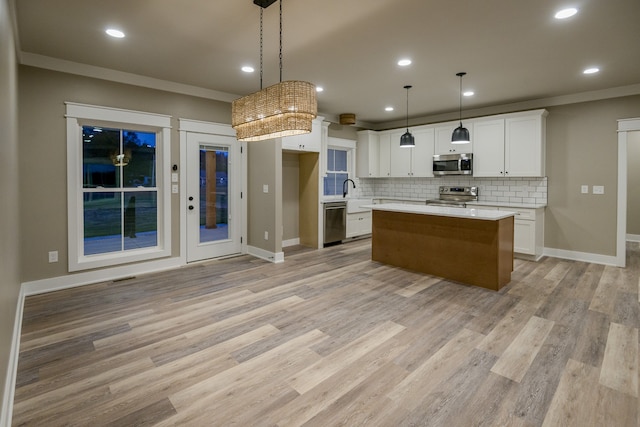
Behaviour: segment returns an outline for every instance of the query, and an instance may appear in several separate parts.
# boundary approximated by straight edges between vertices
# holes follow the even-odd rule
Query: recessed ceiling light
[[[586,69],[582,72],[585,74],[594,74],[599,72],[600,71],[599,68],[595,67],[591,67]]]
[[[468,97],[475,95],[473,91],[465,91],[464,93],[463,91],[463,96]]]
[[[244,66],[240,69],[244,72],[247,73],[251,73],[255,71],[253,67],[249,66]]]
[[[400,59],[397,64],[400,66],[407,66],[411,64],[413,62],[409,59]]]
[[[125,36],[124,32],[123,32],[119,30],[110,28],[106,30],[106,34],[107,34],[112,37],[117,38],[124,38]]]
[[[324,90],[324,88],[320,86],[317,86],[316,89],[317,92],[323,92]]]
[[[570,17],[576,14],[578,9],[574,8],[567,8],[557,12],[554,16],[557,19],[565,19]]]
[[[388,107],[385,107],[385,111],[389,112],[394,111],[394,107],[390,106],[386,106]]]

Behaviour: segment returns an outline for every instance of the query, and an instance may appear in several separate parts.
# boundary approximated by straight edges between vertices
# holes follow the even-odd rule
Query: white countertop
[[[444,216],[473,219],[490,220],[500,220],[512,216],[516,216],[515,212],[496,210],[489,210],[474,208],[467,208],[447,207],[428,205],[415,205],[395,203],[379,204],[367,206],[374,210],[378,210],[405,213],[423,214],[425,215]]]

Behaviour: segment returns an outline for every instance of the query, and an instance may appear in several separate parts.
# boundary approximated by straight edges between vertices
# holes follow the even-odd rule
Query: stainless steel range
[[[466,207],[466,203],[472,201],[478,201],[478,187],[450,186],[439,186],[439,199],[427,200],[425,204],[430,205],[456,207]]]

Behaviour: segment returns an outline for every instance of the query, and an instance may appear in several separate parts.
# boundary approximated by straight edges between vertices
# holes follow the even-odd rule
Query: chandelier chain
[[[264,89],[263,88],[263,8],[260,8],[260,90]]]
[[[283,21],[282,23],[283,17],[282,0],[279,1],[280,13],[280,20],[279,37],[280,41],[279,52],[279,64],[280,78],[280,82],[282,82],[283,59],[282,50],[283,52]]]

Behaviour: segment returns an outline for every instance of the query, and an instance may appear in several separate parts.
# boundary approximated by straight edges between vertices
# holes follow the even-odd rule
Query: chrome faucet
[[[345,198],[347,194],[348,190],[348,184],[349,180],[353,185],[354,190],[356,187],[355,182],[351,179],[345,179],[343,183],[343,198]]]

